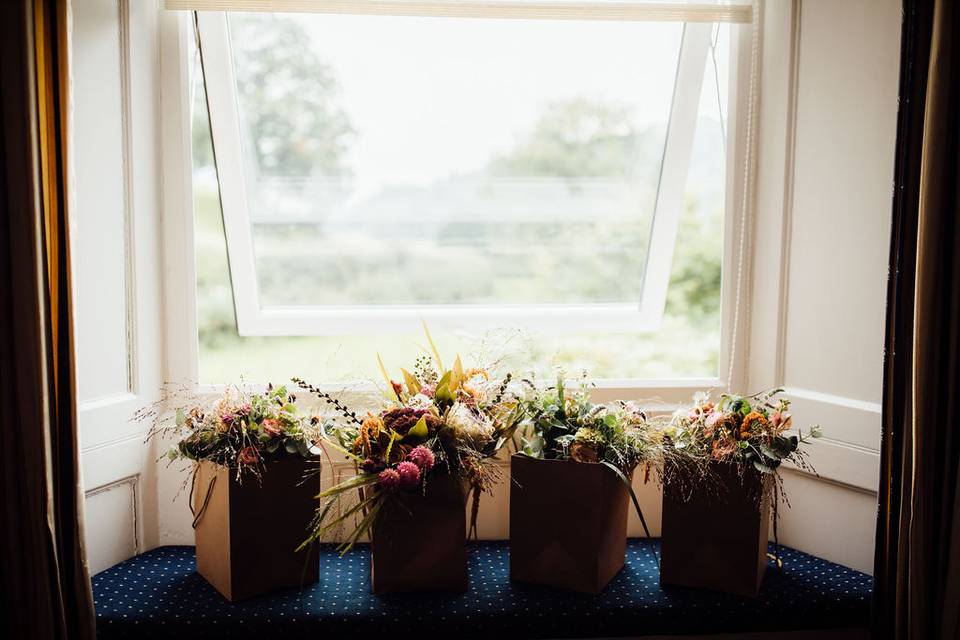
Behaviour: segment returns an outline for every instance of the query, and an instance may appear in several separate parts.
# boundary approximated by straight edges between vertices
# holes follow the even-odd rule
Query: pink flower
[[[435,384],[425,384],[420,389],[419,393],[429,398],[433,398],[435,394],[435,390],[436,386]]]
[[[265,433],[272,437],[280,436],[282,432],[279,420],[268,418],[263,420],[261,425]]]
[[[775,411],[770,414],[770,424],[775,430],[782,431],[789,429],[792,425],[792,416],[786,412]]]
[[[724,420],[726,416],[721,413],[713,413],[708,417],[706,422],[706,426],[711,428],[715,427]]]
[[[434,465],[435,461],[434,453],[428,447],[421,445],[411,450],[408,456],[408,460],[415,464],[423,473],[428,473]]]
[[[405,489],[413,489],[417,487],[420,481],[420,468],[412,462],[408,461],[400,462],[396,469],[396,473],[398,473],[401,487]]]
[[[401,483],[401,477],[397,470],[391,469],[385,469],[379,473],[378,479],[378,483],[382,490],[390,492],[395,491]]]

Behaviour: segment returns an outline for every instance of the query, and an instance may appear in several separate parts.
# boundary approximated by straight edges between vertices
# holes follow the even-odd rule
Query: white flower
[[[467,406],[458,402],[450,408],[446,416],[446,425],[453,430],[454,434],[458,439],[478,444],[493,437],[495,429],[485,415],[477,414]]]

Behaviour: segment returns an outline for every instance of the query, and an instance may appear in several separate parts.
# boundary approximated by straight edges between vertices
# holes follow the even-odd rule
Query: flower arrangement
[[[612,405],[595,404],[591,402],[588,386],[583,378],[576,389],[568,389],[561,370],[558,374],[555,385],[541,389],[532,386],[532,393],[524,402],[526,436],[523,441],[522,455],[549,460],[571,460],[584,463],[597,463],[608,467],[622,482],[628,492],[648,539],[650,534],[631,481],[633,471],[638,464],[645,463],[644,482],[648,481],[651,468],[658,465],[659,448],[654,444],[661,440],[653,424],[635,402],[622,402]]]
[[[217,401],[176,408],[173,424],[164,423],[156,416],[148,438],[162,434],[179,436],[178,440],[167,452],[169,460],[187,459],[195,461],[209,461],[235,471],[238,481],[249,473],[259,478],[265,462],[285,456],[315,457],[320,451],[313,443],[319,432],[316,420],[307,418],[299,412],[294,395],[289,393],[285,387],[269,385],[266,391],[259,393],[246,393],[230,386]]]
[[[433,341],[426,333],[433,355],[417,359],[413,372],[401,368],[402,382],[391,379],[381,360],[380,367],[386,382],[384,409],[361,418],[325,392],[297,378],[294,382],[334,406],[340,415],[340,423],[331,421],[323,425],[324,442],[356,464],[357,474],[317,496],[325,501],[319,507],[306,546],[354,517],[359,518],[356,528],[345,539],[340,548],[345,553],[372,527],[384,504],[404,492],[425,492],[428,482],[438,473],[451,474],[461,479],[473,492],[474,499],[471,529],[475,532],[480,492],[490,491],[498,478],[499,469],[490,462],[505,443],[510,442],[524,410],[511,387],[511,374],[496,380],[487,368],[465,368],[458,355],[451,368],[445,369]],[[359,502],[331,516],[333,507],[355,489],[359,494]]]
[[[792,417],[789,412],[790,400],[779,396],[783,391],[781,387],[750,396],[724,394],[716,404],[705,394],[698,394],[692,408],[678,411],[664,433],[667,443],[665,461],[671,461],[671,456],[702,461],[729,461],[751,465],[762,473],[774,474],[785,460],[802,468],[810,469],[805,453],[799,446],[821,435],[819,427],[814,425],[806,434],[800,432],[796,435],[788,433],[792,426]]]
[[[523,442],[523,453],[532,457],[546,459],[571,459],[576,461],[607,464],[622,472],[628,472],[641,462],[653,462],[654,449],[650,446],[652,431],[645,414],[634,402],[622,402],[614,406],[593,404],[589,398],[589,390],[583,381],[576,389],[567,389],[561,372],[555,385],[542,389],[533,389],[531,396],[525,402],[527,436]]]
[[[661,473],[664,483],[662,522],[663,533],[661,579],[664,584],[708,588],[751,596],[757,595],[768,559],[782,567],[778,538],[779,504],[781,495],[788,506],[778,469],[785,461],[813,471],[801,446],[820,435],[819,427],[793,434],[789,400],[781,396],[783,389],[775,388],[752,396],[725,394],[715,403],[705,392],[695,396],[693,405],[674,413],[662,430]],[[705,520],[722,529],[727,537],[730,554],[717,554],[705,542],[711,535],[689,524]],[[772,523],[773,553],[767,553],[768,521]]]

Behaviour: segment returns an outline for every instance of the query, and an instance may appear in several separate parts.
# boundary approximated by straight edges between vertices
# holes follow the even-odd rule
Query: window
[[[730,69],[736,69],[736,25],[727,23],[337,14],[200,13],[197,20],[203,72],[196,74],[194,131],[196,235],[201,378],[207,382],[229,381],[264,369],[278,379],[303,370],[305,353],[310,353],[316,379],[372,378],[372,348],[401,353],[424,321],[453,349],[503,349],[541,366],[584,367],[602,378],[716,378],[720,360],[723,263],[727,234],[729,133],[737,109]]]

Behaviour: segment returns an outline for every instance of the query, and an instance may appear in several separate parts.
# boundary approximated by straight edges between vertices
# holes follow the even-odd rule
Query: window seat
[[[625,567],[598,597],[510,582],[509,577],[509,547],[507,542],[481,542],[469,544],[470,589],[467,593],[372,596],[369,591],[369,549],[362,545],[340,558],[330,546],[321,553],[321,582],[302,589],[293,589],[233,604],[224,599],[195,572],[194,547],[181,546],[160,547],[107,569],[92,578],[99,638],[233,638],[428,637],[608,637],[730,633],[742,638],[758,632],[799,632],[813,630],[833,630],[831,637],[857,637],[868,626],[872,577],[789,548],[782,548],[783,569],[769,567],[759,598],[749,599],[725,594],[660,586],[651,541],[629,540]],[[781,637],[806,637],[795,633]]]

